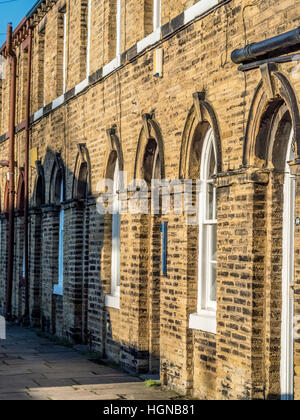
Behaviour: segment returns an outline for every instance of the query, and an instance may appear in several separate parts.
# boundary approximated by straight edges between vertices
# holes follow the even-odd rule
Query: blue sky
[[[0,0],[0,46],[4,43],[6,39],[6,30],[8,21],[13,23],[13,29],[15,28],[36,2],[36,0]]]

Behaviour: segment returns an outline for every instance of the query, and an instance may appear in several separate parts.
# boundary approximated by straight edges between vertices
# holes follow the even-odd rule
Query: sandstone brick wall
[[[154,45],[124,61],[117,70],[99,80],[96,72],[115,57],[114,9],[116,2],[111,0],[92,0],[90,67],[90,85],[75,97],[72,89],[86,78],[87,0],[71,0],[67,9],[67,66],[66,101],[31,125],[30,148],[37,147],[45,176],[45,205],[37,208],[35,200],[37,173],[35,168],[30,169],[30,305],[32,325],[75,341],[87,343],[95,350],[128,368],[139,372],[157,371],[159,362],[163,382],[175,390],[202,398],[246,399],[279,397],[280,389],[279,363],[280,351],[282,233],[282,171],[274,172],[271,164],[262,170],[260,158],[249,168],[243,168],[243,153],[251,103],[261,76],[259,69],[243,74],[230,60],[231,51],[246,44],[268,38],[300,26],[300,0],[261,0],[257,2],[234,0],[227,2],[203,18],[197,19]],[[185,125],[193,103],[193,93],[202,91],[215,113],[220,132],[222,153],[222,176],[218,181],[218,300],[217,335],[189,329],[189,316],[197,309],[198,226],[186,226],[186,218],[172,213],[163,217],[168,223],[168,271],[166,277],[161,274],[160,265],[161,239],[158,220],[149,216],[121,215],[121,286],[120,309],[105,307],[105,295],[110,293],[111,230],[109,217],[103,218],[96,212],[97,183],[106,173],[109,147],[106,130],[115,125],[122,149],[125,170],[130,182],[134,177],[137,148],[143,126],[142,114],[150,114],[160,130],[163,144],[166,179],[178,179]],[[62,94],[62,39],[61,12],[66,4],[61,0],[56,2],[34,29],[31,115]],[[60,153],[65,169],[65,257],[64,296],[53,296],[53,286],[57,281],[58,210],[50,198],[51,175],[56,153]],[[146,2],[131,0],[122,6],[122,51],[135,50],[134,45],[152,31],[149,21],[150,5]],[[86,144],[91,162],[89,198],[78,203],[73,194],[73,181],[79,142]],[[22,220],[16,214],[16,234],[14,296],[14,314],[19,318],[24,304],[19,284],[22,250]],[[18,46],[17,125],[24,121],[24,97],[26,54]],[[162,26],[167,24],[196,1],[162,1]],[[8,132],[9,77],[7,65],[6,77],[1,84],[0,136]],[[5,266],[7,222],[3,215],[0,268],[0,310],[5,307]],[[164,52],[163,78],[153,78],[153,56],[158,45]],[[295,312],[299,315],[299,232],[296,228]],[[24,163],[24,130],[16,134],[17,176]],[[295,64],[280,64],[279,69],[290,81],[297,96],[300,92],[300,80],[291,76]],[[299,342],[295,347],[295,397],[299,398]],[[3,209],[7,168],[0,168],[1,209]],[[8,139],[0,137],[0,158],[8,156]],[[143,162],[137,161],[138,171]]]

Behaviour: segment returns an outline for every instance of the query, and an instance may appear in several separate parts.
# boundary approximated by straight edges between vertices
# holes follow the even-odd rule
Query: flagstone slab
[[[84,354],[81,347],[76,350],[55,343],[42,337],[37,336],[35,331],[21,328],[15,325],[9,325],[7,338],[0,346],[0,400],[129,400],[163,400],[172,398],[172,393],[146,387],[143,381],[137,377],[133,377],[122,371],[88,359],[88,353]]]
[[[28,394],[24,392],[16,392],[18,393],[11,392],[13,393],[8,393],[0,394],[0,400],[5,401],[16,401],[16,400],[20,401],[25,400],[32,400],[32,399],[29,394]]]

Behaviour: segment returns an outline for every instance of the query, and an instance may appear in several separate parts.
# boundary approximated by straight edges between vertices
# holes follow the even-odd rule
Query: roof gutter
[[[237,64],[244,64],[259,60],[268,59],[272,57],[278,57],[287,52],[295,51],[300,49],[300,26],[298,28],[275,37],[267,39],[263,41],[251,44],[241,49],[234,50],[231,55],[232,61]]]
[[[26,15],[26,17],[27,19],[31,17],[35,12],[40,5],[42,3],[46,1],[44,0],[38,0]]]
[[[35,14],[37,10],[41,5],[42,3],[46,3],[46,0],[38,0],[21,21],[17,26],[13,32],[12,37],[12,43],[14,48],[14,41],[16,40],[20,42],[22,42],[28,35],[28,29],[30,25],[29,24],[29,19]],[[5,43],[1,46],[0,50],[0,54],[4,56],[5,58],[6,54],[6,43]]]
[[[25,39],[27,35],[27,31],[29,26],[28,24],[28,20],[25,16],[15,29],[12,34],[11,41],[11,49],[14,49],[15,45],[14,46],[14,41],[19,38],[21,40]],[[9,55],[7,51],[7,42],[5,42],[0,49],[0,54],[6,58]]]

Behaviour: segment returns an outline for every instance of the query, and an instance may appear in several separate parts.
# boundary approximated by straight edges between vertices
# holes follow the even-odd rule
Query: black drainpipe
[[[275,37],[267,39],[263,41],[251,44],[241,49],[234,50],[231,55],[232,61],[237,64],[245,63],[249,63],[258,59],[263,60],[264,58],[267,59],[271,57],[277,57],[287,52],[291,52],[291,50],[295,50],[300,49],[300,26],[298,28]]]

